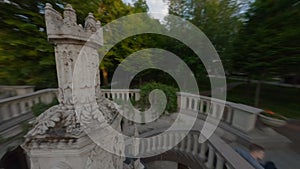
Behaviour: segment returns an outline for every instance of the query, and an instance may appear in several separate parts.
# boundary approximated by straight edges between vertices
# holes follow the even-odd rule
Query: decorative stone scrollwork
[[[88,158],[85,169],[122,169],[123,167],[123,159],[120,160],[120,157],[117,156],[112,154],[108,155],[108,152],[105,151],[98,146],[95,146],[95,147],[91,152]]]
[[[26,142],[30,142],[32,138],[37,138],[54,137],[63,137],[68,135],[76,137],[82,133],[82,130],[77,126],[76,125],[76,117],[73,111],[71,110],[64,110],[58,105],[57,105],[50,108],[43,113],[38,117],[36,119],[33,124],[34,127],[29,131],[25,137],[26,137]]]
[[[58,164],[51,168],[52,169],[72,169],[72,167],[68,164],[65,162],[60,161]]]

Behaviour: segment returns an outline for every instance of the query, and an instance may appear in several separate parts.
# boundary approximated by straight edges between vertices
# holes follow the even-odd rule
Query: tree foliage
[[[299,28],[300,24],[297,20],[300,16],[300,3],[296,0],[256,0],[251,6],[246,16],[246,21],[238,37],[235,41],[231,53],[232,55],[231,60],[232,70],[234,71],[247,73],[250,77],[258,78],[270,76],[283,76],[286,74],[299,74],[300,53],[299,40],[300,32]]]
[[[0,43],[0,84],[16,84],[20,85],[29,84],[33,84],[45,87],[56,85],[55,78],[55,62],[53,56],[53,50],[47,41],[47,38],[45,32],[45,23],[44,25],[42,10],[44,2],[32,0],[22,1],[13,0],[8,3],[1,2],[0,21],[1,26],[0,35],[1,36]],[[51,78],[51,81],[47,80]]]
[[[111,1],[109,0],[97,1],[99,0],[93,0],[85,2],[76,0],[53,0],[49,1],[41,0],[27,0],[23,1],[15,0],[8,0],[10,1],[0,2],[1,11],[0,12],[0,23],[1,27],[0,34],[0,84],[15,85],[23,85],[28,84],[35,85],[39,88],[53,87],[57,86],[55,62],[53,46],[47,40],[44,18],[44,7],[46,2],[51,3],[57,10],[61,12],[66,4],[70,3],[76,11],[79,23],[83,23],[85,18],[90,11],[104,24],[125,15],[136,12],[141,12],[147,10],[146,2],[142,0],[135,1],[135,6],[126,5],[120,0]]]

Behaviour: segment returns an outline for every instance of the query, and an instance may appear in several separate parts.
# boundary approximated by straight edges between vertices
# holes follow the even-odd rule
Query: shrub
[[[51,107],[58,104],[58,100],[56,99],[54,99],[50,104],[40,103],[36,104],[32,107],[32,111],[33,113],[36,117],[38,116]]]
[[[136,104],[141,108],[144,110],[149,108],[150,107],[149,96],[150,92],[156,89],[162,90],[166,96],[167,100],[165,111],[172,112],[176,112],[177,110],[177,97],[176,92],[178,92],[178,89],[171,86],[170,86],[163,84],[152,82],[153,83],[148,83],[142,86],[141,85],[140,91],[141,89],[141,98]]]

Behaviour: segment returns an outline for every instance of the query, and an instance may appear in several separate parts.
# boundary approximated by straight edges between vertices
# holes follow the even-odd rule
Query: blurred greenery
[[[280,114],[289,118],[300,118],[300,112],[299,114],[300,107],[300,103],[299,105],[300,99],[299,100],[300,92],[300,88],[284,87],[265,84],[262,84],[262,90],[259,108],[266,110],[270,110],[276,113]],[[249,105],[254,107],[254,99],[256,84],[252,83],[243,84],[236,87],[229,91],[227,95],[227,100],[230,101]]]
[[[180,17],[192,23],[204,32],[215,47],[228,74],[242,74],[249,79],[265,80],[275,78],[300,77],[300,40],[300,24],[297,20],[300,16],[300,4],[298,0],[202,0],[191,0],[187,1],[177,0],[168,0],[169,13]],[[54,46],[47,41],[46,30],[44,20],[44,7],[46,2],[51,3],[55,9],[62,13],[65,4],[70,3],[77,12],[78,22],[82,23],[89,12],[94,13],[95,17],[104,25],[125,15],[149,11],[145,0],[134,0],[132,4],[127,4],[120,0],[92,0],[85,2],[77,0],[10,0],[0,2],[0,37],[0,85],[35,85],[37,89],[53,87],[57,87],[57,82],[54,51]],[[130,37],[125,39],[113,47],[106,55],[100,65],[101,81],[103,86],[109,86],[114,72],[118,66],[126,57],[135,52],[147,48],[160,48],[172,52],[181,58],[193,72],[197,80],[200,91],[207,91],[210,87],[206,69],[195,53],[187,46],[178,40],[165,36],[153,34],[144,34]],[[252,105],[255,97],[257,105],[276,110],[283,113],[288,112],[287,116],[294,117],[298,107],[294,105],[298,96],[280,94],[278,97],[275,92],[268,91],[269,87],[262,86],[255,89],[250,84],[252,93],[256,90],[256,94],[238,91],[235,95],[235,90],[228,94],[236,102],[246,102]],[[138,74],[132,82],[131,86],[139,87],[150,82],[160,82],[177,88],[176,81],[166,73],[152,69],[148,69]],[[153,23],[162,25],[155,29],[170,29],[178,23],[167,17],[163,22],[150,18],[142,18],[128,22],[126,28],[135,28],[137,22],[146,19],[149,25],[143,25],[146,27]],[[144,61],[151,64],[156,61],[147,56]],[[285,111],[283,107],[292,108],[292,111]],[[133,67],[126,67],[126,71],[132,71]],[[287,97],[291,97],[290,102],[284,102]],[[289,89],[277,89],[290,93]],[[182,34],[190,33],[182,29]],[[258,103],[259,96],[262,100]],[[284,101],[279,98],[286,98]],[[111,28],[111,32],[116,32]]]
[[[48,109],[55,105],[58,105],[58,101],[59,100],[55,99],[49,104],[41,103],[36,104],[32,107],[32,111],[33,113],[36,117],[38,116]]]
[[[243,72],[247,74],[250,78],[263,79],[276,76],[283,77],[289,74],[294,74],[299,76],[300,69],[299,65],[300,61],[300,28],[300,22],[297,21],[300,16],[300,4],[298,0],[256,0],[251,6],[245,17],[246,20],[238,36],[233,43],[231,51],[228,53],[231,55],[230,59],[230,63],[232,71]]]
[[[136,102],[136,105],[143,110],[147,109],[150,107],[149,96],[150,92],[156,89],[163,91],[167,99],[166,108],[164,109],[170,113],[178,111],[177,110],[177,96],[176,92],[178,92],[178,88],[159,83],[151,82],[153,83],[148,83],[144,85],[142,85],[140,89],[141,91],[141,98],[140,100]]]

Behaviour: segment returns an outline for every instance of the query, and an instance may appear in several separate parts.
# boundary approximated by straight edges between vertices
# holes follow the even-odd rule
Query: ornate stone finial
[[[74,10],[70,4],[67,4],[64,10],[64,22],[68,24],[77,24],[77,18],[75,10]]]
[[[45,8],[52,8],[53,7],[50,3],[46,3]]]
[[[52,5],[47,3],[45,9],[45,17],[48,39],[52,42],[57,43],[64,42],[66,38],[73,37],[67,41],[70,43],[76,41],[81,43],[87,41],[91,44],[98,46],[100,46],[103,44],[102,39],[103,36],[100,22],[96,24],[96,20],[92,13],[88,15],[83,26],[77,24],[77,19],[76,12],[70,4],[66,5],[64,10],[63,15],[51,7]],[[94,35],[95,38],[91,38],[92,35],[97,32],[97,35]]]
[[[96,32],[97,31],[96,24],[96,20],[93,14],[94,13],[89,13],[85,20],[85,30],[93,32]]]
[[[97,30],[101,28],[101,23],[102,22],[98,21],[96,23],[96,28]]]
[[[67,4],[65,8],[66,9],[73,9],[74,10],[71,4]]]

